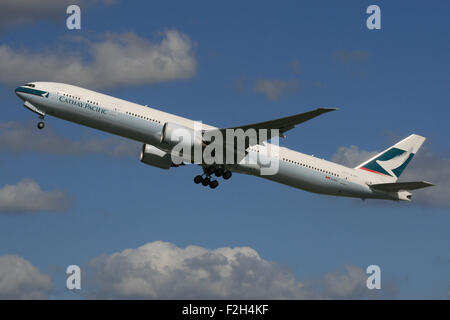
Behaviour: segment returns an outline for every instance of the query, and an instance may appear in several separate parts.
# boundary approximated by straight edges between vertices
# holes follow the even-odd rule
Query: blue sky
[[[382,284],[395,289],[384,294],[388,297],[449,299],[450,223],[449,201],[450,155],[448,126],[450,93],[450,75],[448,30],[450,25],[447,15],[450,5],[443,1],[346,1],[345,5],[336,1],[260,1],[196,2],[172,1],[158,2],[119,0],[112,4],[82,2],[82,30],[66,30],[64,10],[50,17],[37,15],[25,23],[4,25],[0,29],[0,47],[33,55],[56,52],[80,56],[88,64],[90,60],[89,44],[103,40],[106,34],[133,33],[151,43],[159,43],[166,30],[175,30],[188,38],[196,64],[195,73],[184,79],[105,86],[99,91],[220,127],[261,121],[302,112],[321,106],[332,106],[340,109],[302,125],[289,132],[281,145],[306,153],[329,159],[335,157],[339,147],[357,146],[356,151],[379,151],[411,133],[423,134],[427,139],[422,151],[429,156],[420,162],[421,151],[406,170],[438,184],[432,191],[438,202],[426,201],[429,193],[417,192],[421,201],[410,203],[385,203],[319,196],[253,177],[235,175],[214,191],[193,184],[192,179],[199,171],[199,167],[191,166],[164,171],[139,163],[139,150],[113,156],[107,152],[40,152],[31,146],[47,134],[36,130],[26,131],[27,144],[21,152],[12,152],[6,139],[0,139],[0,188],[31,178],[45,191],[61,190],[70,201],[70,209],[63,212],[0,213],[0,256],[8,254],[22,257],[53,280],[53,288],[46,295],[51,298],[78,298],[77,294],[64,291],[65,280],[63,270],[70,264],[87,265],[92,259],[156,241],[163,241],[182,248],[193,244],[209,250],[225,247],[251,247],[265,260],[273,261],[303,284],[343,270],[348,264],[364,270],[373,263],[382,267]],[[25,129],[35,125],[37,117],[25,109],[14,94],[15,83],[7,79],[20,79],[21,75],[40,75],[28,70],[18,70],[16,74],[0,74],[0,92],[3,102],[2,123],[14,122]],[[48,118],[45,130],[68,141],[108,140],[110,135],[53,118]],[[273,99],[255,89],[258,80],[276,80],[292,86]],[[365,9],[371,4],[379,4],[382,17],[382,30],[367,30]],[[53,79],[34,78],[22,82]]]

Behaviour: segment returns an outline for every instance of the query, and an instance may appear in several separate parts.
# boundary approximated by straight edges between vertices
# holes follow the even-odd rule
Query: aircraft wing
[[[234,130],[241,129],[245,131],[249,129],[254,129],[256,130],[258,142],[262,142],[259,136],[259,129],[268,129],[267,136],[264,140],[268,140],[276,135],[271,136],[271,129],[279,129],[279,136],[284,137],[284,133],[292,129],[297,125],[312,119],[322,114],[332,111],[337,110],[336,108],[319,108],[308,112],[297,114],[295,115],[268,121],[250,124],[227,128],[217,129],[213,130],[220,130],[225,138],[226,129],[230,129]],[[245,147],[252,146],[250,144]]]
[[[419,181],[415,182],[404,182],[390,183],[386,183],[376,184],[370,185],[370,187],[378,190],[389,192],[397,192],[401,190],[412,190],[433,186],[431,183],[423,181]]]

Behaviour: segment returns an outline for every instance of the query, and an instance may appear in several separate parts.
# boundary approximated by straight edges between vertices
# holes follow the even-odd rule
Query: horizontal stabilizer
[[[370,185],[371,188],[387,192],[397,192],[401,190],[413,190],[433,186],[431,183],[423,181],[418,181],[416,182],[408,182],[388,183],[376,184]]]

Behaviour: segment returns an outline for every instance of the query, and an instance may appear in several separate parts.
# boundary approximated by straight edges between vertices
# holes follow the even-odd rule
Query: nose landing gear
[[[39,116],[39,120],[40,119],[43,121],[39,121],[37,125],[37,128],[41,130],[42,129],[45,127],[44,119],[46,114],[45,112],[32,104],[28,101],[26,101],[28,100],[24,101],[24,107],[25,107]]]
[[[45,114],[43,113],[41,114],[39,114],[39,119],[42,120],[38,122],[37,127],[40,131],[41,130],[45,127],[45,123],[44,120]]]

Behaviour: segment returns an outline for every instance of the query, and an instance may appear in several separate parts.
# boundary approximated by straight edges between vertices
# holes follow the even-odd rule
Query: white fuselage
[[[59,83],[47,82],[33,82],[34,88],[22,87],[16,88],[16,93],[24,102],[27,107],[27,102],[45,114],[87,126],[161,148],[160,141],[160,136],[162,128],[165,123],[174,123],[194,129],[194,121],[155,109],[82,88],[76,86]],[[317,193],[324,194],[362,198],[372,198],[398,200],[397,194],[372,190],[368,185],[385,182],[381,177],[363,170],[350,168],[285,148],[279,147],[279,167],[277,173],[272,175],[262,175],[255,167],[240,163],[229,166],[230,171],[254,175],[297,188]],[[253,146],[247,150],[249,154],[256,152],[259,146]],[[215,129],[215,127],[202,124],[204,129]]]

